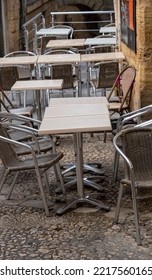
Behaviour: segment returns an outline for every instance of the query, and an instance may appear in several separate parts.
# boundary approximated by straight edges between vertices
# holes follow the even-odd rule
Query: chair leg
[[[46,215],[47,216],[49,216],[49,211],[46,200],[44,193],[43,184],[42,185],[42,180],[40,172],[38,168],[35,168],[36,173],[39,186],[42,198],[42,200],[43,202]]]
[[[119,160],[119,155],[117,151],[115,151],[114,162],[114,179],[116,182],[118,178],[118,174]]]
[[[23,104],[24,108],[28,105],[26,104],[27,102],[27,92],[25,91],[23,91],[24,101],[23,99]]]
[[[116,209],[115,214],[114,222],[117,223],[118,223],[120,210],[121,201],[123,193],[123,183],[120,182],[119,194],[118,197]]]
[[[103,142],[106,143],[106,139],[107,133],[108,132],[104,131],[104,137]]]
[[[136,194],[136,190],[134,186],[131,186],[132,192],[133,207],[134,215],[135,222],[136,234],[136,240],[138,245],[141,245],[141,239],[140,232],[139,221],[138,212],[137,203]]]
[[[15,185],[15,183],[17,179],[19,172],[20,171],[16,172],[15,176],[11,185],[10,190],[7,196],[6,197],[7,200],[9,200]]]
[[[2,189],[7,176],[9,172],[10,171],[6,170],[6,169],[4,166],[1,172],[0,183],[0,193]]]
[[[47,190],[49,195],[51,195],[49,185],[48,177],[45,171],[43,175],[44,175],[44,178]]]
[[[61,184],[61,188],[64,195],[66,191],[65,192],[65,188],[63,178],[60,167],[59,163],[56,163],[56,171]]]

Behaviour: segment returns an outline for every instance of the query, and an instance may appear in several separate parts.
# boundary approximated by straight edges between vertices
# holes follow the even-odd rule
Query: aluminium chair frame
[[[151,125],[151,121],[152,120],[148,121],[141,122],[141,116],[142,116],[151,112],[152,110],[152,105],[149,105],[144,107],[128,113],[120,116],[117,122],[117,127],[115,135],[116,134],[118,133],[123,129],[129,128],[130,124],[132,126],[138,127],[142,127],[146,126]],[[115,151],[114,160],[114,180],[116,181],[118,180],[118,176],[119,160],[119,154],[116,149]],[[130,122],[134,121],[133,122],[135,121],[135,123],[128,123]]]
[[[141,245],[141,240],[139,222],[137,202],[137,199],[141,199],[140,194],[138,197],[138,189],[147,188],[145,189],[152,188],[152,177],[151,173],[152,167],[152,128],[144,127],[145,128],[139,127],[135,127],[122,130],[115,136],[113,140],[114,146],[117,151],[122,157],[124,159],[125,167],[125,174],[124,178],[120,182],[119,194],[118,196],[117,205],[115,213],[115,217],[114,222],[118,223],[120,208],[123,192],[123,186],[130,186],[132,194],[132,199],[134,215],[135,224],[136,232],[136,240],[138,245]],[[120,148],[118,144],[119,138],[121,138],[122,144],[122,148]]]
[[[41,175],[44,174],[45,181],[48,192],[49,192],[49,188],[47,176],[45,172],[55,164],[57,165],[59,161],[63,156],[63,154],[61,153],[57,153],[42,155],[36,155],[33,149],[27,144],[12,140],[12,139],[8,138],[2,125],[1,123],[0,126],[1,133],[0,138],[0,142],[4,144],[0,144],[1,147],[1,157],[3,165],[2,172],[1,170],[0,191],[1,191],[6,179],[7,175],[12,172],[16,172],[8,194],[6,199],[9,199],[14,188],[18,175],[20,171],[31,170],[35,170],[37,177],[38,183],[42,198],[46,215],[47,216],[49,216],[49,212],[44,193]],[[15,147],[20,146],[28,149],[29,150],[28,155],[29,153],[31,154],[31,158],[25,159],[22,161],[18,156],[13,147],[15,144]],[[60,185],[64,194],[65,192],[64,184]],[[5,158],[2,150],[5,146]],[[9,160],[9,157],[11,157],[11,160]]]

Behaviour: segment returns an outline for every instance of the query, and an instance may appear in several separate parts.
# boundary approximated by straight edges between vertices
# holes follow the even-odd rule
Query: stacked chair
[[[0,192],[2,189],[8,174],[13,172],[15,175],[8,194],[6,199],[9,199],[14,188],[19,172],[31,171],[34,170],[36,174],[41,195],[46,215],[49,216],[49,210],[46,199],[42,179],[42,174],[45,180],[45,184],[47,188],[48,194],[50,194],[50,191],[46,171],[52,167],[54,167],[56,177],[60,182],[61,188],[64,194],[65,190],[59,163],[63,156],[63,153],[56,152],[55,145],[51,136],[46,137],[38,137],[38,130],[34,128],[27,126],[27,123],[34,122],[34,124],[39,123],[37,120],[23,116],[9,113],[0,113],[0,152],[2,164],[3,165],[1,173],[0,188]],[[18,132],[22,132],[22,138],[18,139],[17,141],[13,139],[14,134],[11,134],[12,130],[18,134]],[[29,157],[25,157],[26,154]]]

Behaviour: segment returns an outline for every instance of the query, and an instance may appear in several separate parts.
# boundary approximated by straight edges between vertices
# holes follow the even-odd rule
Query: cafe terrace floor
[[[33,259],[38,260],[69,260],[83,260],[81,259],[91,260],[136,259],[146,260],[152,258],[152,209],[150,200],[140,201],[141,234],[143,238],[143,246],[137,246],[135,240],[135,229],[131,204],[130,191],[125,192],[123,203],[120,222],[117,226],[113,223],[114,217],[114,212],[118,191],[118,186],[113,179],[113,168],[114,148],[111,139],[111,135],[108,134],[106,143],[103,142],[103,134],[97,133],[92,137],[88,134],[84,134],[84,161],[100,161],[105,172],[105,181],[101,184],[104,188],[104,192],[98,192],[90,188],[85,188],[85,193],[100,199],[111,206],[111,210],[107,212],[88,205],[82,205],[76,209],[65,213],[61,216],[56,215],[55,210],[68,200],[76,195],[76,185],[68,190],[66,199],[61,195],[57,195],[55,191],[56,187],[56,183],[53,170],[49,174],[49,178],[51,183],[50,210],[50,217],[46,217],[41,201],[41,199],[36,182],[36,177],[32,174],[27,176],[27,173],[19,176],[16,186],[10,200],[6,202],[5,197],[13,177],[10,176],[0,196],[0,259],[25,260]],[[64,156],[62,163],[72,162],[74,160],[72,136],[62,136],[59,140],[59,145],[56,150],[64,152]],[[120,179],[123,175],[122,163],[119,175]]]

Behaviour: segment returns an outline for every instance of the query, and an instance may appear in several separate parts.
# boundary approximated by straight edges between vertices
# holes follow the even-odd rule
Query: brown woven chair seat
[[[52,154],[38,155],[37,156],[37,160],[39,168],[45,168],[45,170],[46,170],[55,164],[61,159],[62,159],[63,155],[62,153],[50,153]],[[9,171],[17,171],[30,170],[35,168],[35,164],[32,158],[29,158],[25,159],[21,159],[17,160],[15,164],[14,163],[14,159],[12,163],[11,158],[10,160],[9,167]]]
[[[46,153],[48,151],[52,150],[52,145],[50,141],[50,139],[39,139],[38,142],[40,151],[44,153]],[[18,155],[25,155],[30,152],[25,148],[27,147],[18,147],[15,149]],[[38,153],[38,149],[36,144],[33,140],[33,142],[28,141],[30,142],[27,142],[28,145],[37,153]],[[25,142],[25,139],[24,140]]]

